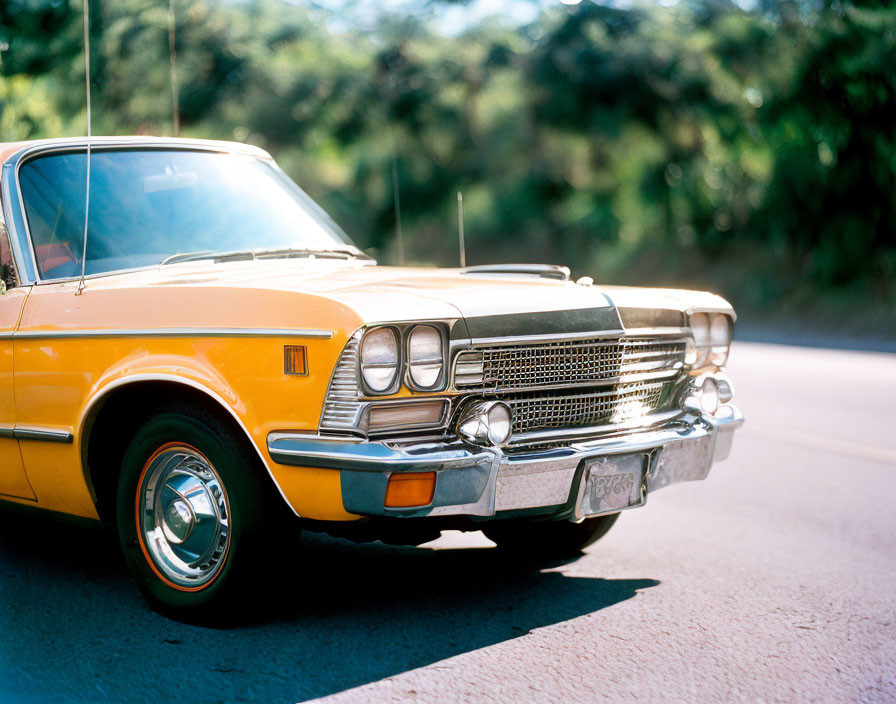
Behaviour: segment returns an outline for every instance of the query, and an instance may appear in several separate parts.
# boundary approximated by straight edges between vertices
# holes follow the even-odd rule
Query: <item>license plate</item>
[[[582,515],[586,516],[610,513],[643,504],[646,499],[646,492],[642,492],[645,463],[645,454],[600,457],[587,466],[583,475],[583,483],[580,506]]]

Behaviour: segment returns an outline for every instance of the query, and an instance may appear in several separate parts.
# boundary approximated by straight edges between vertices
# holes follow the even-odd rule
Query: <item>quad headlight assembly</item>
[[[369,328],[364,333],[360,343],[360,373],[364,394],[370,396],[392,395],[401,388],[402,383],[413,391],[442,391],[446,386],[447,355],[446,332],[440,325],[423,323],[410,326],[382,325]]]
[[[720,313],[701,313],[691,314],[689,322],[693,337],[693,347],[689,343],[685,356],[685,363],[694,368],[699,368],[709,365],[724,366],[727,361],[732,334],[733,325],[730,316]]]

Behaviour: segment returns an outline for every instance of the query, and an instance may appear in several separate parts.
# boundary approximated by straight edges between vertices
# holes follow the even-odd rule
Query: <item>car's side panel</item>
[[[24,304],[31,287],[13,288],[0,296],[0,495],[22,499],[35,500],[35,495],[27,479],[14,430],[16,420],[13,376],[14,368],[13,344],[12,332],[16,326]]]
[[[290,307],[302,303],[301,296],[266,292],[266,300],[246,302],[246,292],[210,291],[198,288],[178,292],[172,289],[89,289],[76,296],[76,283],[37,287],[28,304],[14,343],[17,369],[15,381],[18,424],[72,432],[72,444],[23,439],[20,444],[26,470],[41,506],[78,515],[97,516],[81,464],[92,412],[106,394],[125,385],[151,379],[176,380],[202,390],[223,405],[238,420],[274,477],[299,515],[351,518],[342,508],[338,472],[306,472],[274,465],[266,451],[267,434],[286,429],[313,431],[317,426],[331,371],[348,335],[358,324],[343,308],[332,305],[290,312]],[[308,375],[284,375],[284,345],[301,344],[307,347]],[[333,330],[332,336],[277,335],[270,329],[257,327],[276,312],[280,328],[312,330]],[[258,336],[228,334],[225,330],[249,329],[248,321],[264,333]],[[170,334],[158,334],[162,320]],[[184,334],[170,335],[173,328],[184,329]],[[263,305],[283,308],[258,310]]]

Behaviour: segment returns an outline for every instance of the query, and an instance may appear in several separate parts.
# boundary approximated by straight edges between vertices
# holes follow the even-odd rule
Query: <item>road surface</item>
[[[673,486],[650,497],[647,507],[626,513],[607,537],[576,562],[544,571],[504,564],[481,534],[447,534],[425,548],[360,547],[324,539],[309,540],[300,571],[283,594],[263,595],[257,619],[236,629],[211,630],[179,624],[154,614],[143,604],[117,556],[114,537],[104,531],[8,511],[0,512],[0,702],[295,702],[318,698],[334,702],[385,701],[430,702],[637,701],[896,702],[896,355],[738,343],[732,350],[730,369],[747,422],[735,440],[731,459],[715,467],[706,482]]]

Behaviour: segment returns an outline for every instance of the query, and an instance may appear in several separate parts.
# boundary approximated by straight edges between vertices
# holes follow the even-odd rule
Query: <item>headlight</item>
[[[410,380],[415,387],[427,390],[432,389],[440,383],[444,369],[443,346],[441,333],[435,327],[428,325],[417,325],[412,330],[408,338],[408,364]]]
[[[699,368],[709,364],[722,367],[727,361],[732,329],[730,316],[722,314],[695,313],[690,318],[690,325],[697,350],[696,358],[691,366]],[[691,356],[686,349],[686,364]]]
[[[691,316],[690,320],[690,324],[697,349],[695,364],[696,368],[702,366],[706,361],[709,343],[710,329],[710,323],[709,316],[704,313],[698,313]]]
[[[729,317],[723,314],[716,314],[712,319],[709,336],[711,348],[710,351],[710,359],[712,363],[718,366],[723,366],[727,360],[729,347],[731,339],[731,326]]]
[[[512,433],[512,411],[506,403],[498,401],[482,401],[474,404],[463,411],[458,423],[457,430],[459,435],[466,440],[473,443],[486,446],[502,446],[508,442]]]
[[[362,377],[367,390],[376,394],[381,394],[390,392],[395,384],[399,370],[399,348],[398,333],[396,329],[389,327],[371,328],[364,337],[361,343],[360,356]]]
[[[698,313],[691,316],[690,323],[696,344],[698,348],[703,348],[707,346],[709,342],[710,332],[710,323],[709,316],[704,313]]]
[[[715,414],[719,407],[720,401],[719,387],[716,381],[711,378],[707,378],[702,384],[700,396],[700,405],[703,411],[711,415]]]

